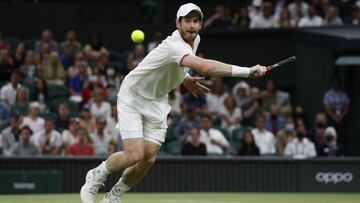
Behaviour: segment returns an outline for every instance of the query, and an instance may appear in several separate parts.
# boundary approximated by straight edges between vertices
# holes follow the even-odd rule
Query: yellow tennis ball
[[[145,36],[143,32],[144,31],[138,30],[134,30],[131,34],[131,38],[134,43],[140,43],[144,40]]]

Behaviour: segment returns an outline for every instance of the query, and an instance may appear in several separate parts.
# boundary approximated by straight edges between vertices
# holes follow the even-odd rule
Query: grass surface
[[[331,193],[327,194],[323,193],[129,193],[124,196],[122,203],[360,203],[360,194],[350,193],[351,194],[337,193]],[[0,203],[80,203],[79,194],[57,194],[55,195],[0,195]],[[99,194],[96,202],[100,201],[103,196]]]

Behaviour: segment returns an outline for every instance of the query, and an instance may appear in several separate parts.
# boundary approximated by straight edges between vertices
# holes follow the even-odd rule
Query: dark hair
[[[201,117],[201,119],[206,118],[210,120],[211,122],[212,120],[212,116],[211,118],[210,114],[202,114]]]
[[[21,128],[21,132],[24,130],[28,130],[32,136],[33,132],[29,126],[27,125],[26,125]]]

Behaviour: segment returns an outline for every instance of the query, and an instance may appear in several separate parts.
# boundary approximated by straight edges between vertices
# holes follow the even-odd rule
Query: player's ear
[[[179,19],[176,19],[176,26],[179,30],[180,26],[180,22]]]

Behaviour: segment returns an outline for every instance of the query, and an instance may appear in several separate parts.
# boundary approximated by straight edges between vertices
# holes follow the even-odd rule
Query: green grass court
[[[360,194],[350,193],[351,194],[341,193],[264,193],[129,193],[124,196],[122,203],[360,203]],[[0,195],[0,203],[80,203],[79,194],[58,194],[56,195]],[[103,195],[98,195],[97,202],[99,202]]]

